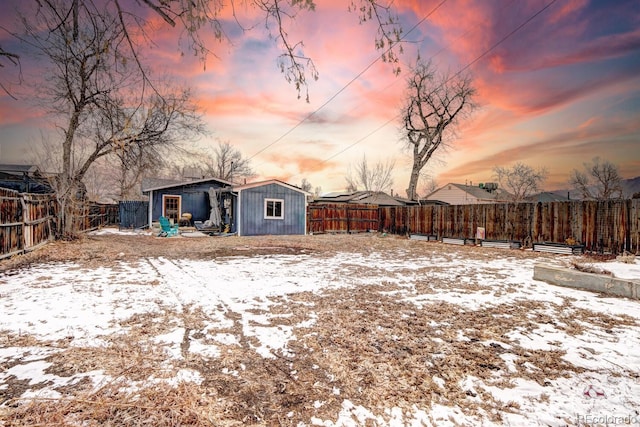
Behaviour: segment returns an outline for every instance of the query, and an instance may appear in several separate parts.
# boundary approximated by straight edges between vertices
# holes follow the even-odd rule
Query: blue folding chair
[[[159,221],[161,229],[159,236],[166,237],[177,236],[178,234],[179,228],[177,224],[172,226],[168,218],[161,216],[159,219]]]

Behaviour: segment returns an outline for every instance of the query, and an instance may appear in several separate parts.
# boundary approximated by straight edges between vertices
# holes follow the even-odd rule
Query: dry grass
[[[417,305],[398,300],[394,293],[399,287],[381,278],[375,285],[326,290],[321,293],[303,292],[276,299],[270,310],[272,326],[293,326],[296,339],[289,343],[288,351],[267,359],[255,353],[253,338],[243,335],[240,313],[226,313],[233,326],[216,332],[236,335],[238,344],[220,345],[221,356],[209,358],[189,351],[189,333],[204,329],[207,315],[197,308],[188,307],[181,313],[164,310],[162,315],[137,315],[120,324],[126,332],[105,338],[108,344],[101,348],[68,347],[63,343],[43,343],[26,336],[8,336],[3,346],[53,346],[60,349],[48,357],[49,372],[63,377],[100,369],[112,380],[96,385],[87,380],[59,390],[63,398],[19,400],[25,384],[12,384],[0,397],[0,426],[132,426],[136,425],[175,426],[297,425],[314,417],[334,420],[345,398],[384,417],[384,408],[397,407],[409,413],[414,405],[428,409],[433,403],[460,407],[467,415],[482,414],[499,423],[504,412],[519,411],[516,404],[497,401],[485,391],[466,388],[463,380],[471,376],[482,379],[486,384],[509,388],[513,378],[526,378],[546,387],[551,380],[583,371],[564,360],[561,344],[547,351],[526,349],[507,335],[514,330],[529,335],[545,322],[573,336],[582,333],[587,323],[604,330],[637,323],[632,317],[613,317],[571,307],[571,300],[560,306],[528,300],[518,305],[497,305],[475,311],[466,311],[460,306],[442,302]],[[318,257],[341,253],[403,252],[408,259],[430,252],[445,258],[462,251],[465,257],[486,259],[507,254],[514,259],[536,256],[542,259],[549,256],[518,251],[494,252],[485,248],[455,247],[373,235],[293,237],[177,239],[117,236],[89,237],[77,242],[58,242],[36,252],[4,262],[0,268],[9,275],[14,268],[26,268],[33,263],[71,261],[87,266],[99,266],[151,257],[210,259],[233,256],[310,253]],[[181,359],[171,359],[149,338],[165,332],[172,318],[181,317],[186,330]],[[461,285],[457,279],[437,279],[425,272],[424,282],[416,283],[416,291],[430,295],[444,289],[483,290],[477,282]],[[201,382],[170,382],[178,370],[198,372]],[[376,275],[379,271],[353,266],[345,274]],[[318,316],[312,327],[296,327],[309,318],[310,309]],[[501,356],[507,351],[519,357],[511,368]],[[502,272],[488,271],[499,279]]]
[[[581,272],[596,274],[605,275],[613,277],[613,273],[607,270],[593,266],[592,264],[580,262],[572,262],[573,268]]]

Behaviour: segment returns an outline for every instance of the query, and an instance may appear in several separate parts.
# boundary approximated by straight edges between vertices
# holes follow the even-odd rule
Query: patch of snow
[[[292,294],[368,285],[380,285],[380,278],[402,288],[393,292],[399,300],[420,306],[448,303],[465,312],[531,302],[544,305],[539,312],[551,316],[559,310],[586,309],[613,317],[640,319],[640,302],[621,298],[605,298],[593,293],[549,285],[532,279],[534,261],[508,258],[469,260],[459,255],[404,258],[400,251],[398,257],[374,253],[368,255],[341,253],[321,259],[308,255],[276,255],[257,258],[239,256],[212,260],[173,260],[155,257],[139,262],[120,262],[112,268],[87,269],[71,262],[36,265],[8,276],[0,274],[0,331],[18,336],[28,334],[47,343],[65,339],[69,346],[108,347],[107,335],[127,332],[132,316],[167,316],[172,320],[155,335],[151,333],[147,339],[162,346],[173,359],[182,360],[184,350],[210,358],[220,357],[222,346],[249,345],[266,359],[278,354],[291,356],[288,344],[295,339],[294,328],[313,328],[318,318],[310,302],[306,319],[289,326],[290,312],[272,316],[271,309]],[[530,350],[563,351],[565,361],[586,371],[541,383],[517,377],[509,386],[498,387],[469,376],[459,386],[478,396],[483,389],[505,404],[512,402],[518,410],[501,412],[503,425],[571,425],[588,415],[631,416],[637,408],[636,397],[640,395],[640,383],[631,379],[626,373],[640,370],[640,355],[631,349],[640,348],[640,326],[611,327],[607,329],[586,323],[581,334],[571,335],[562,322],[538,323],[531,319],[532,326],[514,329],[502,338]],[[356,426],[370,423],[382,426],[419,425],[435,426],[494,425],[488,414],[468,415],[461,408],[434,401],[428,409],[414,406],[412,410],[365,408],[344,398],[340,411],[333,419],[310,418],[310,424],[326,426]],[[10,367],[0,371],[0,389],[6,389],[9,379],[28,380],[30,387],[23,396],[59,397],[56,387],[72,384],[88,376],[96,385],[107,378],[102,371],[94,371],[63,378],[47,372],[51,364],[44,359],[62,350],[52,347],[10,347],[1,342],[0,365]],[[499,355],[512,375],[520,368],[544,378],[543,370],[514,353],[507,342],[490,340],[477,343],[485,346],[498,345],[505,350]],[[605,263],[600,267],[614,272],[617,277],[640,278],[639,264]],[[183,369],[153,381],[201,383],[203,379],[198,371]],[[426,293],[418,293],[416,283],[427,284],[432,277],[446,280],[451,286]],[[202,329],[194,332],[184,318],[195,309],[204,314]],[[606,398],[592,399],[582,393],[589,384],[604,390]],[[430,340],[445,345],[439,322],[427,322],[435,331]],[[327,401],[342,394],[338,387],[331,388]],[[446,380],[433,375],[434,384],[445,389]],[[223,373],[239,376],[239,371],[224,368]],[[456,339],[470,341],[463,330]],[[312,404],[318,410],[325,402],[317,400]],[[446,358],[446,353],[435,353],[433,359]]]
[[[609,271],[616,277],[618,278],[636,280],[640,280],[640,263],[637,259],[632,263],[626,263],[613,260],[615,261],[604,262],[590,263],[590,265],[598,269]]]

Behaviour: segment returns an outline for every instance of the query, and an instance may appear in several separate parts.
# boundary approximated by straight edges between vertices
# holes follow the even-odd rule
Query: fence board
[[[637,253],[640,251],[640,202],[638,202],[638,199],[633,199],[630,204],[630,215],[629,213],[630,231],[629,236],[631,244],[630,245],[630,252]]]
[[[308,206],[308,232],[313,233],[353,233],[379,230],[379,210],[377,205],[337,203],[332,204],[320,204]]]
[[[380,207],[380,226],[379,230],[396,234],[415,233],[462,239],[475,239],[477,227],[484,227],[486,240],[499,240],[518,241],[529,247],[534,243],[577,243],[585,246],[586,250],[594,252],[608,251],[616,254],[625,251],[636,253],[640,248],[640,199],[626,200],[594,201],[575,201],[536,203],[518,203],[435,206],[388,207]]]
[[[0,188],[0,259],[20,253],[23,251],[24,246],[22,222],[22,206],[20,196],[18,192],[13,190]]]
[[[57,202],[54,195],[31,194],[25,193],[21,194],[24,211],[23,222],[24,220],[24,247],[25,251],[34,249],[49,241],[54,239],[54,229],[53,224],[57,217]]]
[[[20,193],[10,189],[0,188],[0,259],[19,254],[35,249],[54,239],[59,226],[59,212],[60,206],[55,195],[51,194],[42,194]],[[75,209],[76,215],[72,220],[77,231],[84,231],[104,225],[117,223],[118,213],[118,205],[108,205],[86,202],[77,205]]]

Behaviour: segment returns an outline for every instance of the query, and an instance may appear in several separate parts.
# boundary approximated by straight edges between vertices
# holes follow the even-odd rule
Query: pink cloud
[[[541,62],[535,65],[536,68],[546,68],[555,67],[579,63],[584,63],[600,61],[606,59],[620,57],[640,50],[640,29],[626,33],[603,36],[585,43],[577,50],[573,49],[569,52],[563,52],[551,58],[542,58]]]
[[[549,21],[552,23],[557,23],[583,9],[588,5],[588,0],[570,0],[560,3],[559,8],[551,9]]]

